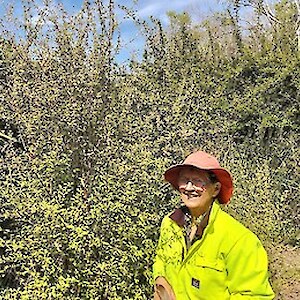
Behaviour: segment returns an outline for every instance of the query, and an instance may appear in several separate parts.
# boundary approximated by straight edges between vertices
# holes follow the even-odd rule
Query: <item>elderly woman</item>
[[[165,172],[164,177],[180,194],[183,206],[164,218],[161,225],[161,231],[157,249],[157,253],[153,269],[155,284],[154,299],[175,299],[179,300],[192,299],[225,300],[244,299],[273,299],[274,295],[268,280],[268,263],[266,253],[261,243],[253,233],[221,209],[219,204],[225,204],[229,202],[233,192],[233,185],[230,173],[220,166],[216,158],[202,151],[197,151],[188,156],[182,164],[175,165]]]

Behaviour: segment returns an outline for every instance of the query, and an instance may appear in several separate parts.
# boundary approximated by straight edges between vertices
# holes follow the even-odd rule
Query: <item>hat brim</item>
[[[231,175],[226,169],[219,167],[221,168],[201,168],[191,164],[179,164],[174,166],[173,166],[167,170],[164,174],[164,176],[165,180],[169,182],[177,191],[178,189],[178,179],[180,171],[184,168],[189,167],[190,167],[205,171],[210,171],[214,173],[216,175],[217,179],[221,184],[221,188],[218,197],[220,203],[223,204],[227,204],[230,200],[231,197],[233,193],[233,183]]]

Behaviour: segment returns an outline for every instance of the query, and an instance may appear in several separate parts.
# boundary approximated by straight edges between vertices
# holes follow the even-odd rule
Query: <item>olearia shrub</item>
[[[110,0],[107,7],[102,1],[86,2],[78,14],[71,17],[62,8],[55,10],[49,2],[42,11],[35,1],[26,1],[24,8],[25,26],[21,27],[27,34],[25,39],[19,39],[16,31],[1,31],[0,78],[0,299],[150,299],[152,295],[152,267],[161,219],[180,203],[180,198],[161,177],[166,168],[183,159],[190,151],[200,148],[216,155],[224,166],[230,170],[234,178],[235,193],[229,206],[224,208],[257,234],[266,247],[287,242],[299,248],[299,203],[294,200],[299,198],[298,178],[299,170],[299,64],[296,52],[283,47],[267,52],[275,41],[267,38],[272,33],[271,29],[261,27],[260,45],[251,50],[251,35],[237,41],[238,27],[235,31],[224,20],[229,18],[226,14],[212,17],[194,27],[187,15],[170,14],[170,29],[162,27],[158,19],[144,27],[146,43],[144,55],[140,61],[133,59],[125,69],[115,60],[119,45],[114,43],[118,30],[115,2]],[[37,12],[41,22],[30,22],[30,12]],[[286,27],[292,21],[285,16]]]

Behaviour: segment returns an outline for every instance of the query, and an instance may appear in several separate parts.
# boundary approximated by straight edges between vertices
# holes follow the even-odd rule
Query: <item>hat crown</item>
[[[207,169],[220,168],[220,165],[217,159],[213,156],[205,152],[201,151],[197,151],[189,155],[185,160],[183,164],[193,165],[196,167]]]

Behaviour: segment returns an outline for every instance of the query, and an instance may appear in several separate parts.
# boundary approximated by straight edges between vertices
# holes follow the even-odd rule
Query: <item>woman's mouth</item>
[[[192,193],[184,192],[184,195],[186,195],[188,199],[192,199],[201,196],[197,193]]]

